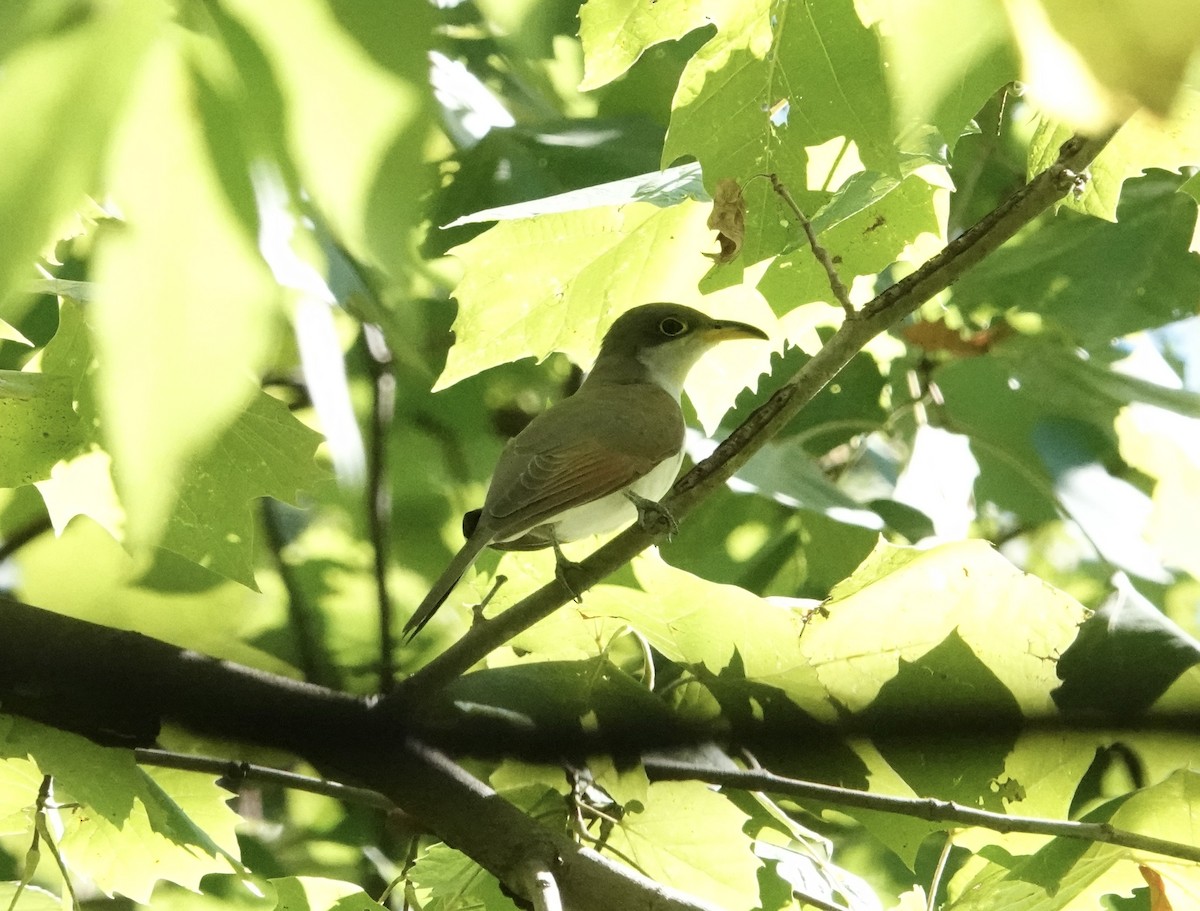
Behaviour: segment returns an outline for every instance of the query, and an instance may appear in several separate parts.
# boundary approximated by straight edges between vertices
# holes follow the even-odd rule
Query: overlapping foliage
[[[486,608],[494,616],[553,576],[549,554],[487,555],[417,642],[403,646],[393,634],[459,543],[459,515],[478,504],[502,440],[573,384],[611,318],[632,303],[672,299],[769,328],[774,351],[714,353],[689,382],[695,461],[803,365],[848,317],[778,185],[805,211],[855,307],[911,271],[1053,161],[1072,132],[1119,131],[1063,202],[859,354],[807,408],[683,523],[678,536],[490,654],[445,693],[449,721],[480,715],[561,733],[571,769],[491,758],[470,770],[550,830],[565,830],[658,881],[723,908],[828,907],[990,909],[1157,911],[1200,904],[1197,846],[1200,589],[1194,520],[1200,505],[1200,228],[1200,22],[1190,1],[1118,2],[1101,17],[1061,0],[621,0],[425,3],[28,0],[0,10],[0,546],[0,584],[21,601],[327,686],[368,694],[421,666],[458,637],[500,573],[508,579]],[[117,895],[159,907],[373,907],[391,881],[391,907],[511,909],[513,900],[467,856],[383,821],[377,810],[266,783],[242,788],[239,834],[213,775],[139,767],[128,748],[103,747],[17,716],[0,715],[0,903],[49,908],[68,883],[82,899]],[[661,779],[628,756],[578,758],[570,740],[633,720],[720,732],[700,758],[723,768],[750,761],[788,777],[912,799],[907,813]],[[720,179],[738,181],[748,209],[738,258],[716,263],[709,199]],[[1130,845],[1004,829],[1005,816],[1107,823],[1136,837]],[[159,745],[286,766],[294,761],[251,743],[210,742],[168,727]],[[946,799],[1001,821],[923,815],[919,798]]]

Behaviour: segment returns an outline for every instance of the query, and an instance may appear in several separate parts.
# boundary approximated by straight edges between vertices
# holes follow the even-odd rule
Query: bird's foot
[[[678,523],[667,508],[660,503],[640,496],[629,491],[623,493],[636,507],[638,515],[638,525],[646,532],[653,535],[665,534],[669,541],[679,530]]]
[[[556,541],[551,541],[556,560],[555,577],[576,603],[582,603],[582,598],[570,581],[568,574],[578,572],[580,564],[565,557]]]
[[[484,611],[489,604],[493,599],[502,585],[508,581],[505,575],[500,574],[495,577],[492,587],[483,599],[477,604],[472,607],[472,626],[484,622]]]

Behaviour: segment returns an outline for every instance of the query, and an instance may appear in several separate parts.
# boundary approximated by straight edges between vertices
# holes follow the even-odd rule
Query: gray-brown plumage
[[[687,373],[704,352],[723,339],[768,337],[749,324],[713,319],[693,309],[677,304],[650,304],[631,309],[616,320],[605,336],[596,363],[578,391],[537,417],[505,446],[496,467],[482,509],[463,520],[467,540],[404,627],[409,639],[426,624],[485,546],[513,549],[535,549],[610,531],[638,517],[637,501],[657,501],[670,489],[682,460],[684,425],[679,399]]]

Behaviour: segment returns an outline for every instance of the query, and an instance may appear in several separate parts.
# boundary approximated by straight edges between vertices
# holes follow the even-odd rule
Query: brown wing
[[[584,389],[539,416],[507,446],[497,466],[485,503],[483,517],[501,538],[536,527],[569,508],[591,502],[626,487],[678,452],[683,440],[683,417],[674,398],[657,386],[637,384]]]

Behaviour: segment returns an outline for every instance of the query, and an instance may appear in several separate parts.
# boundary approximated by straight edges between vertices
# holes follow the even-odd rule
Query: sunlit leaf
[[[754,289],[740,285],[702,299],[695,285],[711,264],[702,254],[712,246],[712,234],[706,224],[707,206],[694,201],[667,208],[641,202],[501,223],[453,252],[464,264],[465,276],[454,291],[461,307],[455,323],[455,342],[436,388],[442,388],[491,366],[528,356],[543,358],[552,351],[563,351],[577,363],[591,365],[603,332],[615,317],[633,304],[667,300],[692,306],[770,327],[768,308]],[[752,382],[765,367],[771,351],[765,344],[730,354],[726,345],[709,354],[692,373],[685,387],[706,427],[713,427],[738,390]]]
[[[1073,0],[1008,0],[1007,6],[1013,19],[1013,29],[1024,55],[1024,79],[1037,99],[1061,117],[1071,119],[1076,127],[1093,130],[1117,122],[1141,105],[1160,117],[1170,112],[1183,84],[1189,62],[1200,43],[1200,11],[1187,0],[1120,0],[1107,5],[1104,18],[1086,15],[1086,7]]]
[[[756,874],[761,862],[753,854],[751,841],[740,833],[747,816],[728,800],[700,782],[655,782],[636,797],[628,797],[614,776],[601,776],[597,782],[624,806],[620,821],[609,834],[609,844],[647,875],[723,907],[737,907],[745,903],[745,895],[757,895]]]
[[[688,63],[676,94],[663,159],[667,165],[683,155],[694,155],[703,166],[707,186],[729,176],[743,183],[748,210],[745,261],[748,265],[776,252],[787,240],[792,218],[765,180],[747,181],[757,174],[776,173],[804,208],[813,208],[807,173],[808,148],[841,136],[854,145],[867,168],[892,174],[898,170],[889,97],[885,87],[878,37],[863,26],[849,0],[815,3],[797,0],[778,5],[759,2],[738,5],[718,23],[717,33]]]
[[[330,5],[319,0],[296,0],[282,18],[263,5],[239,0],[227,6],[258,41],[277,77],[286,112],[287,142],[305,185],[322,217],[329,220],[336,237],[361,259],[375,263],[399,278],[412,266],[413,230],[419,219],[419,199],[427,187],[422,164],[423,144],[429,129],[428,49],[430,8],[424,4],[381,4],[365,0]]]
[[[881,545],[880,552],[896,568],[886,570],[878,564],[871,571],[871,583],[841,596],[839,592],[825,605],[829,617],[814,618],[804,636],[803,648],[824,687],[843,705],[853,710],[867,708],[906,662],[919,660],[954,633],[1002,684],[1026,713],[1040,713],[1051,709],[1050,692],[1058,683],[1051,659],[1072,642],[1087,612],[1076,602],[1037,579],[1024,574],[982,542],[960,542],[921,552]],[[928,706],[928,695],[914,704]]]
[[[516,907],[502,892],[496,880],[468,858],[442,844],[434,844],[418,857],[409,874],[415,891],[422,902],[422,907],[435,911],[446,911],[463,906],[454,903],[459,900],[474,908],[480,908],[486,911],[510,911]],[[343,911],[354,911],[348,907]]]
[[[0,371],[0,486],[11,487],[27,484],[46,478],[55,462],[74,454],[85,437],[78,416],[72,408],[72,384],[69,378],[55,375],[9,371]]]
[[[1023,856],[989,855],[996,858],[982,867],[950,906],[955,911],[981,911],[1018,906],[1024,911],[1052,911],[1095,904],[1101,894],[1126,891],[1145,884],[1136,861],[1153,858],[1157,871],[1183,895],[1196,896],[1199,879],[1192,864],[1118,846],[1090,843],[1085,840],[1053,839],[1035,853]],[[1198,793],[1196,773],[1182,769],[1165,780],[1126,796],[1110,801],[1083,817],[1084,822],[1106,822],[1117,828],[1184,843],[1192,841]]]
[[[297,420],[280,401],[260,391],[216,438],[184,463],[179,489],[169,507],[158,544],[228,578],[255,588],[253,501],[266,496],[289,502],[325,477],[313,459],[320,437]],[[113,487],[112,466],[107,453],[109,420],[95,414],[95,366],[86,325],[78,308],[64,302],[60,312],[60,330],[46,350],[44,363],[62,372],[67,396],[73,395],[83,440],[92,448],[71,461],[59,462],[39,486],[56,529],[61,533],[71,519],[82,514],[92,518],[125,543],[129,505]]]
[[[805,618],[801,611],[772,604],[735,586],[717,585],[672,567],[653,557],[642,557],[634,566],[643,595],[623,589],[605,588],[595,607],[631,620],[658,650],[672,660],[702,666],[716,674],[736,662],[745,678],[779,688],[812,715],[830,717],[831,709],[815,669],[802,648]]]
[[[104,234],[97,261],[97,301],[90,317],[101,368],[95,379],[116,485],[126,512],[129,541],[140,548],[159,542],[191,460],[210,446],[256,393],[252,377],[269,351],[275,294],[265,267],[222,192],[199,125],[188,66],[189,40],[174,33],[157,44],[116,141],[109,177],[111,192],[123,211],[124,224]]]
[[[1128,463],[1156,480],[1152,498],[1152,509],[1145,532],[1148,541],[1160,555],[1164,563],[1184,569],[1195,577],[1200,577],[1200,560],[1195,549],[1187,545],[1193,521],[1200,507],[1200,466],[1197,461],[1200,421],[1137,405],[1124,408],[1117,417],[1115,426],[1122,456]]]
[[[1061,657],[1058,667],[1062,683],[1055,693],[1055,701],[1064,712],[1094,717],[1102,715],[1117,718],[1136,716],[1152,705],[1182,672],[1200,662],[1200,643],[1167,618],[1126,580],[1121,580],[1113,593],[1081,627],[1078,639]]]
[[[594,89],[620,76],[648,49],[656,44],[675,39],[713,22],[725,22],[736,6],[731,0],[710,0],[704,3],[693,0],[668,0],[652,6],[633,0],[590,0],[580,8],[580,36],[585,56],[585,73],[580,88],[584,90]]]
[[[1171,116],[1164,118],[1140,110],[1131,116],[1089,169],[1080,191],[1065,198],[1063,205],[1109,221],[1118,220],[1118,206],[1124,182],[1153,168],[1178,171],[1195,166],[1200,158],[1200,88],[1188,88],[1182,93]],[[1056,158],[1062,145],[1071,135],[1070,127],[1044,119],[1039,124],[1030,144],[1028,167],[1030,175],[1040,172]]]
[[[286,908],[295,911],[382,911],[383,906],[374,901],[362,890],[361,886],[348,882],[313,876],[290,876],[271,879],[278,901],[277,908]]]
[[[129,0],[88,6],[86,14],[78,15],[79,5],[63,0],[48,0],[38,4],[14,4],[0,51],[4,77],[0,81],[0,145],[5,151],[5,166],[0,173],[0,212],[6,213],[6,227],[0,238],[0,302],[25,280],[35,277],[32,262],[58,225],[89,192],[95,192],[104,155],[149,48],[163,24],[166,5]]]
[[[848,286],[857,275],[872,275],[894,262],[904,249],[924,233],[939,237],[944,234],[944,224],[936,201],[940,191],[920,177],[912,176],[900,181],[865,172],[850,181],[813,217],[814,228],[820,230],[819,241],[836,264],[836,269],[843,283]],[[815,257],[797,226],[782,255],[773,260],[758,286],[777,313],[785,313],[801,305],[816,301],[837,305],[826,271]]]
[[[953,148],[960,135],[988,98],[1018,76],[1018,65],[1003,7],[994,0],[861,0],[855,6],[881,27],[886,65],[885,73],[896,105],[899,125],[910,129],[928,123],[937,127],[943,141]]]
[[[170,770],[148,773],[135,766],[131,751],[99,747],[81,738],[22,720],[0,715],[0,757],[23,759],[31,756],[42,773],[54,776],[54,795],[61,808],[54,811],[62,830],[59,847],[70,868],[110,895],[118,893],[143,903],[149,901],[155,882],[165,879],[196,890],[201,877],[211,872],[228,872],[237,862],[238,849],[234,829],[237,817],[225,804],[227,793],[207,775]]]

